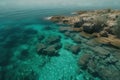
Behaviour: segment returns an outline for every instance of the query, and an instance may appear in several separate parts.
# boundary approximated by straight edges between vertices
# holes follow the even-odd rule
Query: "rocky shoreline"
[[[83,50],[83,54],[80,55],[78,61],[78,65],[81,69],[86,71],[92,75],[92,76],[101,78],[103,80],[120,80],[120,36],[119,38],[120,32],[119,33],[120,27],[120,11],[118,10],[105,9],[105,10],[84,11],[80,11],[76,12],[76,14],[72,16],[53,16],[49,18],[49,20],[59,24],[60,25],[67,25],[59,27],[59,31],[65,35],[66,37],[70,37],[74,42],[78,44],[78,45],[70,47],[72,45],[69,45],[65,46],[65,49],[69,50],[75,54],[80,51],[81,48]]]

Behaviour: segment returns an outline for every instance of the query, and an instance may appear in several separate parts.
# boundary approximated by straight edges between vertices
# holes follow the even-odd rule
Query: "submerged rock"
[[[86,69],[87,68],[87,64],[89,61],[92,55],[88,53],[86,53],[82,55],[79,60],[78,63],[82,68]]]
[[[56,36],[52,35],[54,36],[49,36],[45,38],[43,42],[39,43],[37,46],[37,52],[39,55],[52,56],[50,57],[55,56],[59,56],[59,52],[58,54],[60,47],[61,49],[62,45],[60,42],[60,36]]]
[[[78,54],[79,51],[81,51],[80,46],[81,45],[73,45],[75,46],[71,46],[70,51],[72,51],[73,54]]]
[[[40,54],[43,50],[44,49],[47,47],[45,44],[41,43],[37,45],[37,52],[39,53],[40,51]]]
[[[54,56],[59,56],[57,48],[56,50],[54,45],[51,46],[46,47],[48,48],[43,49],[43,54],[42,52],[43,55]]]
[[[100,68],[99,75],[103,80],[119,80],[120,78],[119,74],[120,76],[120,71],[108,68],[102,68],[101,70]]]
[[[59,36],[48,36],[45,41],[46,43],[50,44],[54,44],[59,42],[61,37]]]
[[[61,44],[56,44],[48,46],[48,45],[43,44],[39,44],[39,46],[37,50],[38,54],[40,55],[53,56],[59,56],[59,53],[58,52],[61,47]]]
[[[80,45],[78,45],[66,44],[64,47],[65,49],[70,51],[74,54],[78,54],[81,50]]]
[[[103,80],[111,80],[116,79],[114,80],[119,80],[120,78],[118,75],[120,74],[120,71],[117,65],[115,64],[120,63],[118,59],[116,58],[111,54],[105,51],[104,49],[100,48],[96,49],[95,47],[94,51],[98,51],[100,52],[95,52],[91,54],[89,53],[84,54],[81,56],[80,57],[78,63],[81,68],[86,70],[92,75],[95,77],[98,77],[102,79]],[[101,57],[101,56],[105,56],[106,57]],[[98,50],[99,49],[101,50]]]
[[[74,35],[76,36],[72,36],[73,41],[77,43],[81,43],[81,40],[80,35]]]

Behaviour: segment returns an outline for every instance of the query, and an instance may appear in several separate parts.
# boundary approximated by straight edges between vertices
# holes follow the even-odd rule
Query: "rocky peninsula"
[[[49,20],[58,24],[62,26],[59,27],[59,31],[65,35],[65,36],[70,38],[78,45],[70,47],[72,46],[69,44],[65,45],[65,49],[66,49],[72,52],[77,55],[77,52],[79,52],[81,48],[82,50],[82,54],[79,55],[78,60],[78,66],[83,70],[87,72],[93,76],[94,77],[98,77],[102,79],[100,80],[120,80],[120,10],[117,10],[106,9],[102,10],[84,11],[79,11],[75,14],[71,16],[52,16]]]

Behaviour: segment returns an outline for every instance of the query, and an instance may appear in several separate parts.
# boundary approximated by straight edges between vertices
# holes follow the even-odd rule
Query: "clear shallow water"
[[[70,52],[64,49],[63,46],[68,43],[70,43],[76,45],[71,39],[67,38],[57,30],[60,27],[57,25],[49,21],[44,20],[44,18],[49,16],[56,15],[71,15],[72,12],[79,10],[79,8],[72,8],[66,9],[61,8],[57,9],[43,9],[23,10],[8,10],[1,12],[0,13],[0,80],[88,80],[84,78],[86,74],[88,79],[90,77],[84,72],[85,73],[80,73],[78,72],[79,70],[77,63],[77,57],[79,56],[74,55]],[[47,38],[47,36],[54,35],[61,36],[61,39],[59,43],[63,44],[62,45],[62,47],[59,51],[60,56],[55,56],[53,57],[38,55],[36,47],[39,42],[39,37],[42,35]],[[44,28],[48,26],[52,27],[50,28]],[[95,79],[98,80],[100,79]]]
[[[57,29],[59,26],[51,22],[44,20],[44,18],[53,15],[59,15],[64,14],[64,15],[68,14],[72,12],[77,9],[53,9],[35,9],[33,10],[11,10],[1,11],[0,14],[0,60],[0,80],[63,80],[63,79],[67,80],[71,80],[71,76],[75,77],[77,68],[76,61],[71,54],[67,51],[61,48],[60,52],[58,53],[62,55],[59,57],[51,57],[39,55],[37,54],[36,47],[39,42],[39,40],[38,39],[41,34],[45,36],[54,35],[54,34],[64,36],[58,32]],[[51,27],[50,30],[45,30],[47,29],[43,27],[45,27],[49,25]],[[64,40],[64,37],[61,41],[61,44]]]

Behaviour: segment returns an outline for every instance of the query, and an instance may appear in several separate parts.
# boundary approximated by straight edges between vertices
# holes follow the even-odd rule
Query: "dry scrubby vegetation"
[[[100,16],[98,17],[96,17],[94,21],[94,22],[96,26],[94,27],[98,28],[98,30],[104,29],[103,28],[106,24],[107,19],[106,18],[106,17],[101,16],[103,17]]]

